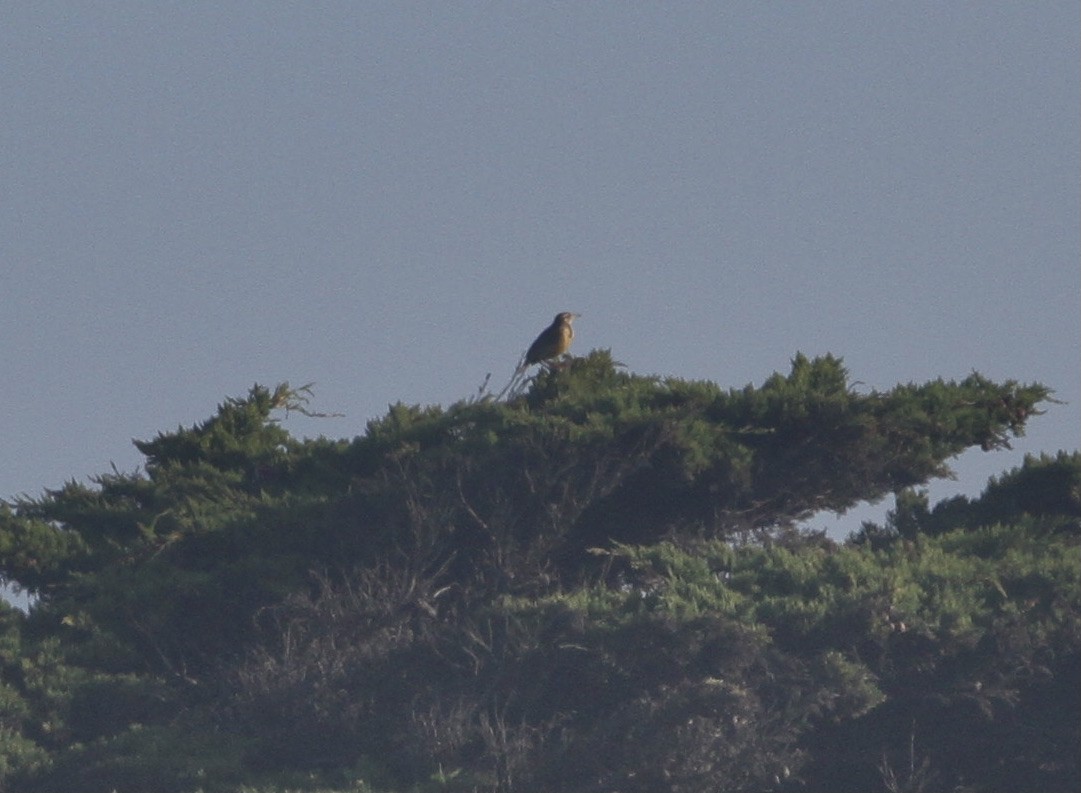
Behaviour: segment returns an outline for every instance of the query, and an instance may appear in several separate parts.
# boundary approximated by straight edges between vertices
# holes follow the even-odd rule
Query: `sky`
[[[867,389],[971,374],[1047,384],[1062,402],[1034,420],[1013,452],[968,452],[956,462],[957,480],[932,483],[932,499],[980,492],[988,477],[1019,464],[1024,453],[1081,449],[1081,6],[1074,0],[1040,2],[772,3],[233,2],[151,3],[8,3],[0,14],[0,498],[11,499],[142,462],[131,442],[206,419],[226,397],[245,395],[252,384],[315,383],[312,409],[345,414],[333,419],[288,418],[284,426],[298,436],[354,437],[392,402],[447,404],[476,393],[488,373],[499,389],[534,336],[561,310],[579,312],[574,352],[606,347],[632,371],[743,386],[787,370],[795,353],[838,355]],[[890,503],[809,523],[842,534]]]

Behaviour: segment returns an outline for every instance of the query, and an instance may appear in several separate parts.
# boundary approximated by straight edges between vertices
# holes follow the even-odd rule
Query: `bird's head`
[[[578,318],[582,315],[576,313],[568,312],[562,312],[556,316],[555,322],[559,324],[566,324],[570,325],[574,319]]]

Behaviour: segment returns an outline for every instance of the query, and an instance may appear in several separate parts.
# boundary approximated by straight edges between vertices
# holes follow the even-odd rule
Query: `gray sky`
[[[575,352],[606,346],[635,372],[703,378],[736,388],[786,370],[794,353],[842,355],[854,378],[876,388],[979,371],[993,378],[1045,382],[1066,402],[1036,420],[1016,453],[968,454],[959,463],[960,481],[935,485],[933,496],[979,492],[987,476],[1019,463],[1021,452],[1081,448],[1081,243],[1079,239],[1079,3],[1063,2],[577,3],[142,3],[12,3],[0,11],[0,322],[0,499],[141,462],[130,441],[207,418],[224,397],[243,395],[252,383],[317,383],[315,409],[346,413],[335,420],[288,419],[293,433],[352,437],[392,401],[445,404],[474,393],[489,371],[500,387],[532,338],[560,309],[581,312]]]

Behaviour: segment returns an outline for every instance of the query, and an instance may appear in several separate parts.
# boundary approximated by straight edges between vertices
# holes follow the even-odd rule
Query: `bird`
[[[569,312],[562,312],[557,314],[551,325],[541,332],[525,354],[525,365],[527,366],[554,358],[566,352],[569,348],[574,336],[572,325],[573,320],[581,315]]]

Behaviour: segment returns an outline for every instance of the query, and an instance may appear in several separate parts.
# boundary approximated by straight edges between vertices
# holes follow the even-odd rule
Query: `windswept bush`
[[[30,614],[0,613],[0,780],[11,791],[205,791],[338,785],[358,789],[476,791],[865,791],[878,789],[1065,790],[1078,788],[1078,690],[1081,579],[1076,526],[1077,455],[1036,460],[992,483],[983,499],[931,508],[917,490],[967,447],[1005,447],[1049,397],[1043,385],[995,384],[979,376],[857,394],[839,359],[795,357],[790,372],[741,389],[632,375],[598,352],[542,373],[509,402],[481,397],[444,408],[395,405],[354,440],[296,440],[273,416],[306,409],[306,390],[253,388],[247,398],[228,400],[209,421],[136,444],[146,457],[145,473],[107,475],[0,507],[0,573],[36,597]],[[895,514],[843,546],[795,526],[819,510],[839,510],[897,493]]]

